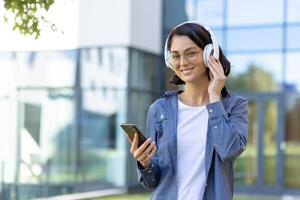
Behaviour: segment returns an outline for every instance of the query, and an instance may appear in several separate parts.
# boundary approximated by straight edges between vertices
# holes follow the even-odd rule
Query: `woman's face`
[[[177,76],[181,79],[186,83],[191,82],[199,81],[202,77],[206,77],[207,78],[206,72],[206,68],[203,61],[203,49],[202,49],[195,44],[188,36],[184,36],[174,35],[172,39],[172,43],[171,43],[169,59],[172,65]]]

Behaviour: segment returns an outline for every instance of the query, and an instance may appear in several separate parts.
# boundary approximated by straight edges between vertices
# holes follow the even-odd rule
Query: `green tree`
[[[228,78],[228,82],[227,84],[231,90],[249,91],[262,92],[273,92],[278,90],[278,85],[274,79],[271,73],[263,69],[264,68],[253,63],[252,62],[249,66],[247,71],[241,74],[234,76]],[[266,116],[265,117],[265,132],[266,130],[265,139],[265,145],[274,144],[275,138],[276,125],[277,115],[277,108],[275,103],[271,101],[272,102],[266,102],[265,107]],[[255,117],[257,111],[249,112],[249,120],[252,124],[256,120]],[[253,133],[251,132],[254,131],[253,127],[249,127],[249,133]],[[256,109],[254,106],[252,109]]]
[[[278,87],[277,84],[273,78],[272,74],[267,71],[266,72],[263,68],[253,63],[249,65],[248,69],[245,73],[239,74],[235,76],[230,76],[226,82],[227,82],[227,86],[232,90],[251,91],[261,91],[259,92],[268,91],[276,91],[277,87]]]
[[[13,26],[13,30],[15,31],[19,31],[21,34],[26,35],[32,35],[37,39],[40,35],[41,30],[39,26],[40,23],[43,22],[48,23],[52,29],[52,30],[56,30],[56,29],[55,25],[46,19],[42,13],[45,11],[47,12],[54,3],[54,0],[3,0],[4,2],[4,7],[6,10],[6,12],[4,16],[4,21],[9,21],[8,14],[12,14]]]

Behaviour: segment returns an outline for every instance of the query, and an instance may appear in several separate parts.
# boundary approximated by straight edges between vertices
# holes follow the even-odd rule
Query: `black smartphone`
[[[120,123],[120,126],[125,132],[131,141],[133,141],[134,138],[134,134],[137,133],[139,137],[139,139],[138,146],[142,145],[147,139],[137,127],[133,124],[122,123],[121,125]]]

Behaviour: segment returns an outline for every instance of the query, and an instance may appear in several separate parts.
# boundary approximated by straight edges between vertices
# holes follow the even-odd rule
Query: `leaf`
[[[40,10],[44,10],[48,11],[54,3],[54,0],[3,0],[4,2],[4,7],[11,15],[12,13],[12,19],[14,19],[13,24],[13,31],[18,31],[22,34],[27,35],[25,34],[29,34],[33,36],[37,39],[40,35],[41,31],[39,27],[39,23],[48,23],[50,27],[53,31],[56,31],[57,29],[55,25],[48,22],[48,20],[43,16],[37,16],[38,11]],[[8,19],[5,15],[3,18],[5,22],[8,22]]]

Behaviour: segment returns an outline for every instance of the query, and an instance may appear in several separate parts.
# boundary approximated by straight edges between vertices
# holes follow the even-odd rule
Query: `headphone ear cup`
[[[167,45],[169,37],[166,39],[166,40],[164,48],[164,57],[165,63],[167,67],[173,70],[173,68],[170,62],[169,57],[169,53],[170,53],[167,48]]]
[[[164,54],[165,63],[168,68],[173,69],[173,68],[170,62],[169,57],[169,53],[167,50]]]
[[[208,61],[209,57],[213,54],[213,45],[211,44],[209,44],[205,46],[203,52],[203,60],[206,67],[208,67]]]

